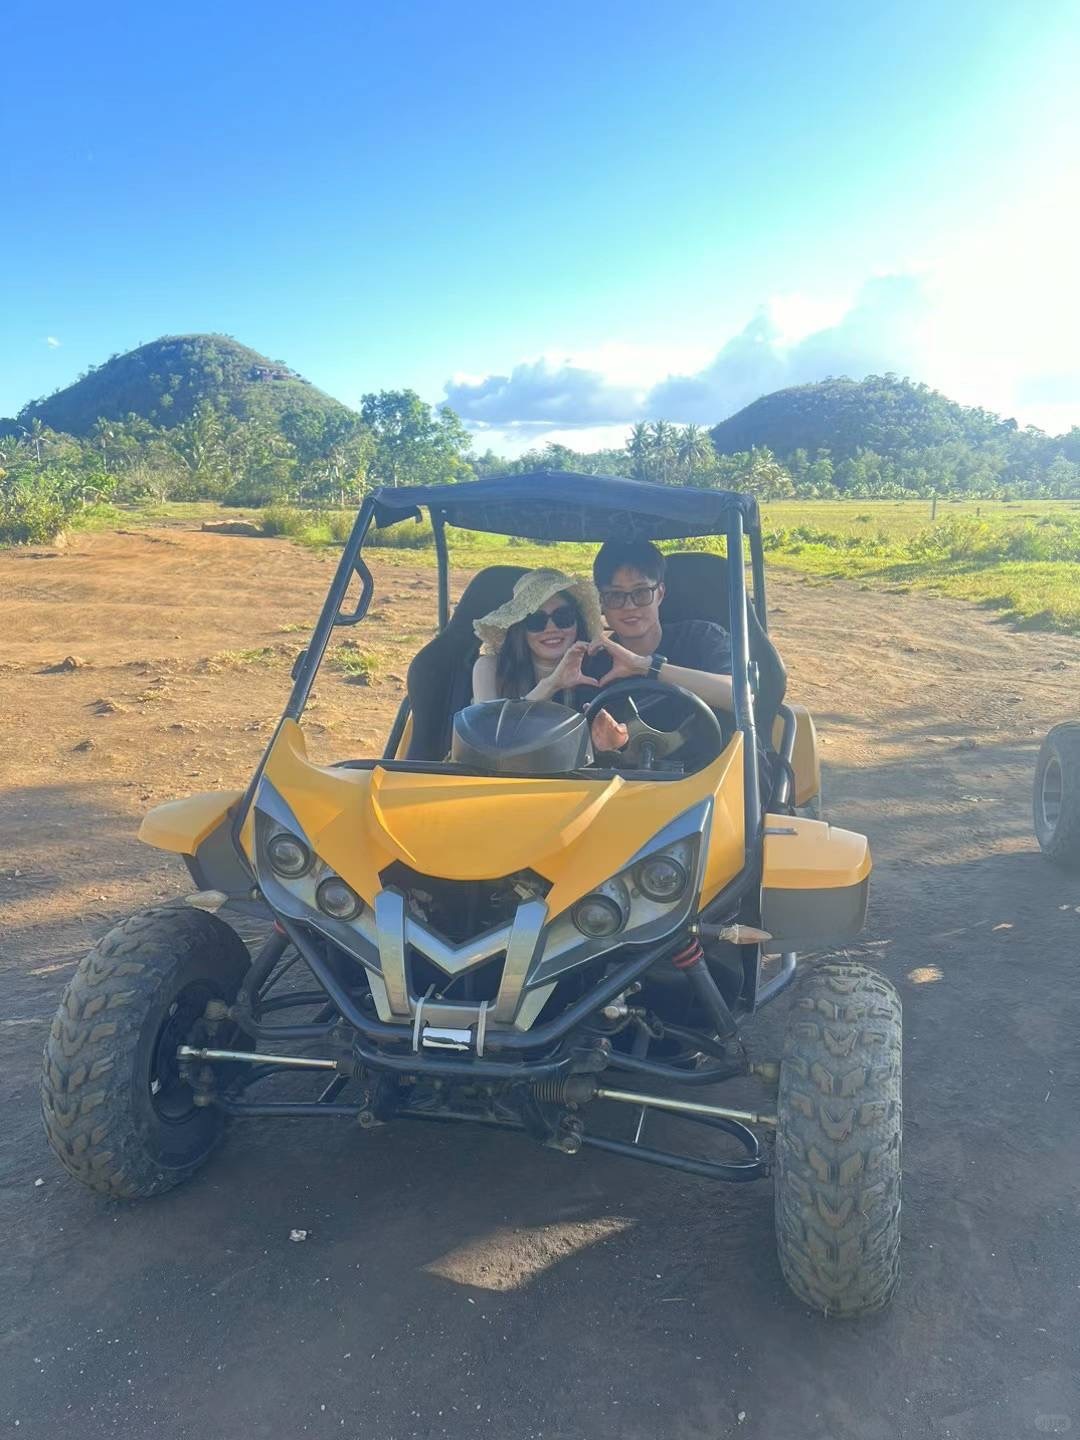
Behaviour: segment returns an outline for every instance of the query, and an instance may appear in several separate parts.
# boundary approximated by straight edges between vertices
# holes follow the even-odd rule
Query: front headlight
[[[288,832],[278,832],[267,842],[267,855],[274,871],[285,878],[294,879],[306,874],[311,867],[314,858],[308,847],[300,840]]]
[[[661,853],[648,857],[635,867],[634,875],[641,893],[648,899],[660,904],[672,904],[682,897],[689,883],[689,871],[679,858],[672,854]]]
[[[349,885],[336,875],[331,875],[320,881],[315,892],[316,904],[323,913],[341,921],[350,921],[356,918],[363,908],[363,901]]]
[[[696,868],[698,845],[696,838],[688,838],[670,844],[642,858],[579,900],[570,908],[569,918],[576,930],[591,940],[603,940],[650,925],[670,914],[674,907],[685,905]]]
[[[692,912],[699,886],[704,830],[696,829],[691,833],[659,843],[654,851],[636,855],[631,863],[554,917],[546,928],[543,953],[529,974],[531,987],[552,980],[583,962],[622,945],[652,944],[681,926]]]
[[[603,939],[613,936],[623,929],[627,918],[625,911],[612,896],[600,892],[585,896],[571,908],[571,917],[578,930],[590,939]]]

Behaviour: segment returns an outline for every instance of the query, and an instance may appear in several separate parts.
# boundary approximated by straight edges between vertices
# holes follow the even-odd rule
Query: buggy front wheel
[[[198,1037],[208,1000],[233,1002],[249,963],[248,950],[235,932],[216,916],[194,909],[161,907],[137,914],[119,923],[101,939],[80,964],[64,992],[44,1049],[41,1111],[49,1144],[68,1171],[86,1186],[112,1198],[144,1198],[164,1192],[188,1178],[208,1157],[221,1135],[223,1116],[218,1109],[196,1106],[194,1094],[178,1070],[177,1047]]]
[[[812,969],[797,981],[786,1030],[778,1093],[775,1181],[775,1218],[778,1253],[784,1277],[798,1298],[825,1314],[852,1318],[879,1310],[889,1302],[899,1281],[901,1148],[901,1004],[894,986],[876,971],[856,963],[825,962]]]

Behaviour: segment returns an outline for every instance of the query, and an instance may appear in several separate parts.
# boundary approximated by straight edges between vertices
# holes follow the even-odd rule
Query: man
[[[700,619],[663,625],[658,614],[665,594],[665,561],[659,549],[649,541],[606,541],[594,559],[593,575],[604,616],[614,635],[595,641],[590,650],[597,660],[584,668],[604,685],[626,677],[647,677],[691,691],[715,710],[733,711],[730,639],[720,625]],[[615,750],[627,742],[627,729],[604,711],[597,715],[593,728],[594,741],[600,749]]]

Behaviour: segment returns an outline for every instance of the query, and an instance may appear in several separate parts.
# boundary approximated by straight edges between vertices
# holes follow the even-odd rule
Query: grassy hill
[[[1016,423],[983,410],[959,405],[929,387],[890,376],[872,376],[860,382],[840,377],[769,393],[712,428],[711,436],[719,454],[732,454],[764,446],[784,460],[797,450],[828,450],[835,460],[844,460],[863,448],[892,459],[914,451],[958,443],[978,449],[994,442],[1008,444],[1017,433]]]
[[[18,414],[19,425],[28,427],[34,419],[53,430],[84,438],[98,419],[121,420],[133,414],[168,429],[187,420],[198,406],[210,403],[242,420],[265,418],[275,423],[283,413],[295,410],[352,413],[293,371],[226,336],[208,334],[163,337],[95,367],[71,385],[42,400],[31,402]]]

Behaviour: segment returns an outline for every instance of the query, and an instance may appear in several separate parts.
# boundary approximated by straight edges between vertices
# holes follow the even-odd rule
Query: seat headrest
[[[706,552],[682,552],[667,556],[665,570],[665,597],[660,608],[660,621],[666,624],[695,620],[708,620],[729,629],[729,612],[727,582],[727,562],[724,557]]]
[[[474,621],[489,613],[510,599],[517,581],[526,571],[525,567],[508,565],[494,565],[481,570],[470,580],[455,607],[449,623],[450,627],[467,629],[471,634]]]

